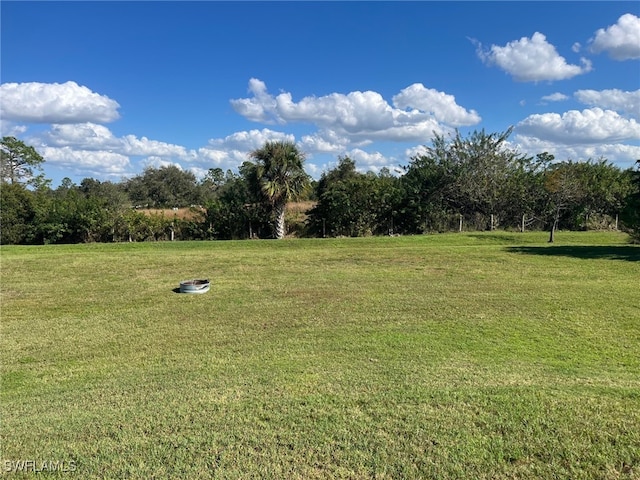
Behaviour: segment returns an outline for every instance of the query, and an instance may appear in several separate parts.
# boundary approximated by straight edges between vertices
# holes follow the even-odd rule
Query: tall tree
[[[254,190],[254,176],[255,165],[248,161],[239,167],[239,175],[228,170],[223,178],[217,178],[215,189],[211,190],[210,197],[205,204],[206,208],[205,222],[203,233],[203,238],[228,239],[242,239],[260,237],[263,232],[270,231],[269,212],[261,200],[261,193]]]
[[[279,141],[268,141],[262,147],[251,152],[249,156],[255,160],[252,174],[256,187],[270,206],[275,219],[274,236],[279,239],[285,238],[285,210],[287,202],[297,198],[305,189],[309,183],[309,177],[303,169],[304,155],[293,142]]]
[[[613,217],[620,213],[625,204],[625,200],[632,190],[631,179],[627,173],[605,159],[601,158],[597,161],[588,160],[580,163],[580,169],[576,174],[582,179],[583,187],[585,193],[579,212],[576,212],[576,217],[582,217],[581,222],[588,229],[591,216],[608,216]]]
[[[0,142],[0,169],[2,177],[2,181],[8,183],[21,183],[30,184],[35,181],[42,180],[42,175],[38,176],[34,174],[34,170],[42,171],[43,157],[33,147],[28,145],[12,136],[4,136]]]
[[[194,173],[182,170],[173,165],[157,168],[147,168],[143,173],[127,181],[126,189],[132,202],[138,205],[146,205],[157,208],[186,207],[193,204],[202,204],[201,191]]]
[[[436,136],[433,142],[433,147],[427,147],[426,154],[413,157],[409,165],[405,169],[406,174],[401,177],[404,192],[401,213],[403,229],[406,233],[423,233],[427,231],[439,231],[446,218],[455,210],[458,210],[458,202],[453,200],[459,195],[454,186],[459,174],[459,167],[452,162],[444,138]]]
[[[414,230],[424,230],[438,229],[452,213],[471,215],[479,214],[490,219],[489,225],[492,230],[497,226],[499,217],[507,217],[513,209],[520,209],[513,204],[517,198],[519,177],[530,159],[508,146],[507,141],[512,129],[508,128],[505,132],[488,134],[484,131],[475,131],[465,138],[457,130],[455,136],[448,140],[443,136],[436,134],[430,147],[425,147],[424,153],[412,159],[402,180],[406,194],[405,203],[402,208],[406,226]]]
[[[635,241],[640,243],[640,160],[636,160],[636,170],[626,170],[630,178],[631,190],[626,200],[626,205],[623,212],[623,219],[627,227],[631,229],[631,232]]]
[[[453,163],[460,169],[455,183],[455,187],[460,205],[460,209],[468,213],[475,212],[491,217],[490,230],[496,227],[495,216],[503,213],[506,207],[510,206],[513,200],[511,193],[514,189],[513,180],[522,162],[526,162],[527,158],[516,150],[508,146],[506,142],[513,129],[509,128],[505,132],[488,134],[484,131],[474,131],[468,138],[464,138],[458,133],[449,146],[449,154]]]
[[[555,235],[562,213],[572,207],[583,199],[585,194],[582,180],[577,174],[581,165],[570,160],[553,164],[544,174],[544,187],[548,196],[548,214],[550,217],[549,243],[553,243],[555,239]]]
[[[317,184],[316,193],[317,203],[308,213],[307,225],[308,231],[316,235],[327,236],[363,236],[381,234],[392,234],[397,227],[398,208],[402,192],[399,179],[393,176],[388,169],[382,169],[378,175],[372,172],[362,173],[356,171],[355,162],[348,157],[339,157],[339,163],[336,168],[324,173]]]
[[[34,226],[34,218],[36,215],[36,200],[34,192],[27,189],[24,185],[18,184],[4,184],[0,190],[0,244],[22,244],[30,242],[33,234]]]
[[[363,219],[360,211],[355,208],[351,193],[352,187],[358,180],[361,175],[356,171],[355,162],[347,156],[339,156],[338,165],[333,169],[323,173],[315,188],[316,205],[310,210],[307,222],[309,231],[319,236],[356,235],[353,229],[352,220],[355,215]]]

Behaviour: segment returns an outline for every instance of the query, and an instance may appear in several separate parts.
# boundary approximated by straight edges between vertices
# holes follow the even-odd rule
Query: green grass
[[[621,233],[558,233],[555,245],[546,244],[546,234],[504,232],[385,238],[79,245],[1,248],[2,285],[0,471],[20,460],[67,463],[74,472],[46,471],[41,475],[82,478],[246,478],[309,479],[317,478],[560,479],[640,478],[640,247],[629,246]],[[210,277],[211,291],[200,296],[174,293],[180,279]],[[29,472],[9,474],[14,478],[34,476]]]

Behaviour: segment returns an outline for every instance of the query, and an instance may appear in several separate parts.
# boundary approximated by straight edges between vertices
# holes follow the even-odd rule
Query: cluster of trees
[[[547,152],[531,157],[521,154],[507,145],[510,129],[500,135],[476,131],[465,139],[459,133],[448,141],[442,136],[436,136],[431,147],[426,148],[424,153],[411,159],[402,176],[394,177],[384,170],[378,175],[357,173],[351,159],[342,158],[337,168],[323,175],[316,190],[318,204],[310,213],[310,229],[314,234],[333,235],[356,235],[392,233],[413,234],[466,228],[482,230],[501,228],[510,229],[549,228],[551,242],[556,229],[618,228],[619,215],[629,227],[637,225],[637,208],[633,202],[638,197],[637,179],[638,172],[624,171],[605,160],[580,162],[566,161],[558,162]]]
[[[318,181],[311,181],[304,170],[304,155],[291,142],[270,142],[252,152],[236,173],[214,168],[201,180],[174,166],[148,169],[136,177],[116,183],[86,178],[78,186],[66,178],[55,190],[40,172],[44,160],[35,150],[12,137],[3,138],[0,146],[2,180],[0,194],[0,244],[26,244],[197,239],[283,238],[287,230],[309,236],[352,236],[425,233],[467,229],[548,229],[552,242],[556,229],[625,228],[637,234],[640,227],[640,160],[636,170],[623,170],[604,160],[580,162],[558,161],[545,152],[530,158],[509,147],[507,140],[511,130],[501,133],[474,132],[466,138],[457,133],[453,139],[438,135],[422,154],[415,156],[398,176],[385,169],[378,174],[357,172],[354,161],[347,157],[340,157],[336,167],[324,173]],[[285,205],[293,199],[314,200],[303,224],[286,224]],[[149,213],[149,209],[186,208],[193,209],[187,217],[169,213]]]
[[[191,239],[278,238],[285,236],[285,206],[287,202],[309,191],[309,178],[303,169],[304,155],[291,142],[269,142],[250,154],[253,161],[245,161],[237,174],[214,167],[200,182],[192,173],[173,166],[146,169],[142,174],[118,183],[85,178],[78,186],[66,177],[56,189],[50,188],[50,182],[40,174],[44,160],[33,148],[12,137],[4,137],[0,143],[2,180],[0,192],[0,244],[34,244]],[[165,212],[190,207],[192,214],[184,216]]]

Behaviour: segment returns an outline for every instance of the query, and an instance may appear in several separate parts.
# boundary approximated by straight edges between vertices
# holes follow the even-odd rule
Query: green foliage
[[[203,200],[202,192],[199,188],[195,175],[190,172],[186,172],[173,165],[158,168],[148,168],[141,174],[128,181],[125,187],[131,202],[135,205],[156,208],[186,207],[193,205],[201,204]]]
[[[402,178],[405,193],[401,207],[403,228],[408,233],[451,230],[451,215],[484,217],[484,228],[524,228],[533,224],[551,229],[551,239],[557,228],[584,229],[592,218],[611,219],[621,211],[631,190],[628,175],[605,160],[577,162],[569,161],[557,162],[552,155],[545,152],[537,155],[535,159],[521,155],[506,146],[510,130],[501,134],[488,134],[476,131],[466,140],[458,134],[449,142],[437,135],[432,147],[428,147],[425,154],[413,158]]]
[[[20,244],[29,243],[33,235],[33,230],[35,226],[36,208],[34,195],[31,191],[27,190],[25,186],[18,183],[12,184],[3,184],[0,190],[0,244]]]
[[[250,156],[255,160],[255,164],[246,165],[248,172],[247,177],[271,207],[274,215],[274,238],[282,239],[285,234],[285,209],[286,203],[299,197],[305,190],[309,183],[309,178],[303,168],[304,156],[293,142],[282,141],[268,141],[262,147],[251,152]]]
[[[512,129],[505,132],[488,134],[483,131],[475,131],[466,139],[458,132],[449,142],[442,136],[436,134],[431,147],[426,147],[426,152],[412,159],[403,178],[406,195],[402,211],[411,218],[405,219],[407,231],[414,233],[421,231],[440,231],[452,214],[469,215],[479,214],[494,220],[488,221],[485,228],[496,229],[499,217],[503,223],[514,225],[529,208],[526,204],[527,180],[525,173],[531,166],[532,160],[505,145]]]
[[[478,212],[485,215],[496,214],[503,211],[511,201],[510,190],[513,186],[514,175],[522,161],[527,162],[528,158],[505,146],[506,141],[511,133],[511,128],[505,132],[488,134],[483,131],[475,131],[467,138],[463,138],[459,132],[445,148],[446,158],[439,160],[452,165],[457,173],[455,180],[450,188],[458,211],[462,213]],[[431,153],[437,153],[437,149],[431,149]],[[444,140],[436,138],[436,142]]]
[[[242,174],[236,175],[229,171],[226,175],[224,181],[220,180],[212,199],[206,204],[207,212],[206,217],[207,229],[206,238],[217,239],[242,239],[265,236],[270,234],[270,209],[261,200],[252,186],[252,179],[247,177],[252,174],[252,170],[246,165],[241,170]]]
[[[3,177],[0,243],[57,243],[207,239],[281,238],[285,232],[285,205],[293,199],[313,199],[315,203],[308,212],[298,212],[294,227],[289,219],[290,234],[319,236],[359,236],[501,229],[506,230],[548,230],[552,240],[556,230],[614,229],[619,226],[626,230],[637,231],[639,222],[638,171],[624,171],[604,159],[580,161],[559,161],[545,151],[532,158],[522,155],[507,145],[510,129],[502,133],[475,132],[464,138],[458,131],[452,138],[437,135],[424,153],[413,157],[399,177],[382,168],[379,174],[358,172],[354,160],[339,156],[337,167],[323,173],[319,181],[311,182],[303,169],[304,156],[292,142],[269,142],[252,153],[252,161],[245,161],[235,173],[212,167],[200,182],[193,175],[174,166],[148,169],[142,174],[122,183],[102,182],[87,177],[78,186],[66,178],[55,191],[42,176],[34,176],[28,162],[14,170],[22,182],[12,183],[10,173]],[[206,213],[180,218],[176,215],[135,211],[130,209],[190,207],[206,207]],[[31,158],[30,147],[5,137],[3,149],[3,168],[9,173],[9,153],[14,150],[25,152],[20,158]]]
[[[318,236],[363,236],[392,233],[398,216],[397,207],[401,193],[398,179],[385,170],[379,175],[371,173],[363,174],[356,171],[355,162],[348,157],[339,158],[338,167],[323,174],[317,185],[316,192],[317,204],[309,213],[308,225],[309,231]]]
[[[595,162],[591,160],[583,162],[574,162],[570,160],[549,165],[543,174],[544,186],[547,196],[547,210],[551,225],[550,241],[553,241],[554,231],[561,222],[569,229],[586,229],[590,219],[598,215],[614,215],[622,211],[627,197],[632,193],[632,187],[629,175],[605,160]]]
[[[444,225],[448,216],[455,212],[455,205],[448,200],[453,197],[453,186],[457,173],[447,160],[447,155],[422,155],[413,158],[401,180],[404,193],[400,207],[402,231],[408,233],[421,233],[448,230]],[[440,148],[441,154],[443,146],[440,139],[434,143],[434,154]]]
[[[628,174],[605,159],[583,162],[580,165],[580,175],[582,179],[584,189],[583,214],[587,217],[594,213],[607,213],[611,214],[620,212],[625,203],[625,199],[631,194],[632,189],[631,182],[631,178]]]
[[[14,137],[8,136],[4,136],[0,142],[0,165],[1,181],[4,183],[16,183],[33,184],[38,185],[42,183],[44,177],[35,175],[34,170],[42,172],[42,164],[44,160],[40,154],[31,146],[29,146]]]

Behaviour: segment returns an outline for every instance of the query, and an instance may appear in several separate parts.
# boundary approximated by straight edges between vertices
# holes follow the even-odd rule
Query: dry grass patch
[[[148,216],[159,216],[167,219],[190,220],[202,220],[207,211],[204,207],[186,207],[184,208],[152,209],[138,209],[138,211]]]

